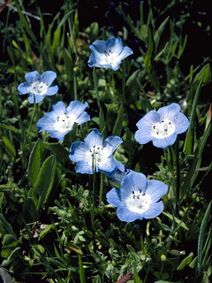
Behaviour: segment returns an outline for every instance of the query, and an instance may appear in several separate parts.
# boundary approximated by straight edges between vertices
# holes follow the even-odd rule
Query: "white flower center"
[[[95,146],[91,146],[93,147],[89,149],[90,164],[95,168],[99,166],[99,165],[102,160],[102,152],[103,148],[99,145],[93,145]]]
[[[157,123],[154,123],[152,126],[152,128],[151,135],[156,138],[161,139],[171,136],[175,131],[175,126],[173,122],[167,119],[164,119]]]
[[[117,61],[117,56],[119,56],[110,49],[106,51],[105,50],[104,56],[105,54],[105,59],[108,65],[109,64],[113,64],[116,59]]]
[[[44,82],[40,81],[35,81],[33,82],[32,82],[29,88],[29,92],[35,95],[41,95],[41,96],[45,94],[46,94],[46,93],[48,89],[47,83],[46,85]]]
[[[141,190],[134,190],[136,191],[132,191],[130,195],[126,198],[125,202],[128,209],[129,210],[136,213],[142,213],[146,211],[150,208],[151,202],[150,196],[146,194]]]
[[[72,129],[74,122],[75,124],[76,117],[74,115],[65,113],[59,116],[57,116],[55,127],[56,130],[60,132],[64,132],[69,131]]]

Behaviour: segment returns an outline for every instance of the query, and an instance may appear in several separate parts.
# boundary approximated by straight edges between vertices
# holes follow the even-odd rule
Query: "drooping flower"
[[[154,147],[165,148],[171,145],[176,141],[177,135],[183,133],[188,129],[190,122],[184,114],[180,112],[180,107],[176,102],[171,104],[160,108],[158,111],[152,110],[145,115],[138,121],[136,125],[138,129],[135,134],[135,138],[137,142],[141,144],[145,144],[152,140]]]
[[[131,170],[125,168],[125,167],[121,162],[117,162],[117,165],[115,169],[111,172],[104,172],[106,176],[118,184],[121,184],[122,181],[126,174],[127,175]]]
[[[121,63],[121,61],[133,53],[132,49],[128,47],[123,45],[121,38],[117,38],[111,37],[113,38],[109,38],[107,41],[101,40],[97,40],[92,43],[89,47],[91,49],[91,53],[88,62],[88,66],[90,67],[94,67],[106,68],[106,69],[110,68],[114,70],[114,71],[118,70],[119,66]]]
[[[33,71],[33,72],[26,73],[25,76],[26,82],[20,83],[17,89],[19,93],[19,95],[24,95],[28,94],[29,95],[28,99],[29,103],[33,104],[34,103],[38,103],[42,101],[45,97],[46,96],[51,96],[55,95],[58,91],[58,86],[51,86],[56,77],[56,73],[52,71],[47,71],[41,74],[40,75],[37,71]]]
[[[121,138],[117,136],[110,136],[104,140],[102,135],[97,129],[93,129],[86,137],[83,142],[79,141],[73,143],[70,148],[70,153],[69,158],[74,162],[76,162],[76,166],[75,169],[77,173],[88,174],[92,174],[99,171],[104,172],[111,172],[115,169],[117,165],[117,161],[113,158],[113,153],[122,142]]]
[[[117,208],[116,212],[118,217],[121,221],[130,222],[137,220],[147,219],[151,219],[157,217],[163,211],[164,207],[163,202],[159,199],[166,194],[168,190],[168,186],[162,182],[157,180],[148,180],[144,174],[132,171],[123,178],[120,189],[112,188],[106,195],[108,203]]]
[[[84,111],[87,106],[88,108],[88,103],[83,103],[79,101],[76,100],[71,102],[70,103],[67,108],[64,103],[60,101],[54,105],[53,106],[53,111],[49,112],[44,115],[44,117],[40,118],[37,123],[37,127],[38,127],[40,132],[43,131],[47,131],[52,138],[57,138],[59,142],[63,141],[65,135],[73,129],[73,126],[76,122],[76,124],[80,125],[90,120],[90,118],[89,114],[85,111]]]

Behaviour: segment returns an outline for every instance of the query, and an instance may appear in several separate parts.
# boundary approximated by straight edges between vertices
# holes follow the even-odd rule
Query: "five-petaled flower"
[[[132,171],[130,171],[123,179],[120,189],[112,188],[106,195],[108,203],[117,208],[116,212],[118,217],[121,221],[130,222],[137,220],[147,219],[151,219],[157,217],[163,211],[164,207],[163,202],[159,199],[166,194],[168,190],[168,186],[162,182],[157,180],[148,180],[144,174]]]
[[[128,47],[123,45],[121,38],[113,38],[115,37],[108,39],[107,41],[101,40],[97,40],[92,43],[89,47],[91,49],[91,53],[88,62],[88,66],[91,67],[110,68],[114,70],[114,71],[118,70],[121,61],[133,53],[132,49]]]
[[[64,103],[60,101],[54,105],[53,106],[53,111],[49,112],[44,115],[44,117],[40,118],[37,123],[37,127],[38,127],[40,132],[43,131],[47,131],[50,135],[53,139],[54,138],[58,139],[59,142],[63,141],[65,135],[72,130],[75,123],[79,125],[90,120],[90,117],[86,111],[84,111],[87,106],[88,108],[88,103],[83,103],[79,101],[76,100],[71,102],[70,103],[66,108]]]
[[[92,174],[99,171],[104,172],[111,172],[117,167],[118,163],[113,157],[113,153],[122,142],[121,138],[117,136],[110,136],[104,140],[102,135],[97,129],[93,129],[86,137],[83,142],[78,141],[73,143],[70,148],[70,153],[69,158],[74,162],[76,162],[76,166],[75,169],[77,173],[88,174]]]
[[[186,116],[180,112],[180,107],[176,102],[171,104],[160,108],[158,111],[152,110],[145,115],[138,121],[136,125],[138,129],[135,134],[135,138],[138,143],[143,144],[147,143],[152,140],[154,147],[165,148],[171,145],[176,141],[177,135],[185,132],[188,128],[190,123]]]
[[[19,84],[19,85],[17,89],[19,93],[19,95],[22,95],[29,94],[28,101],[32,104],[41,102],[44,98],[46,96],[50,96],[55,95],[58,91],[58,86],[51,86],[56,77],[56,73],[52,71],[47,71],[41,74],[40,75],[37,71],[33,71],[33,72],[26,73],[25,76],[26,82]]]

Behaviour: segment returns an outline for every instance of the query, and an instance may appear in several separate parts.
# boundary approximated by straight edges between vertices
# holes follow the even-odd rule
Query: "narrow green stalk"
[[[35,115],[36,113],[37,115],[37,107],[35,101],[35,96],[34,99],[33,110],[30,122],[28,129],[28,133],[30,133],[32,125]]]
[[[92,192],[92,199],[90,203],[90,210],[91,220],[92,230],[93,244],[94,250],[96,250],[95,237],[95,206],[96,192],[95,188],[96,182],[96,167],[95,152],[93,153],[92,166],[93,173]]]
[[[125,103],[126,103],[126,94],[125,96],[126,90],[126,63],[127,62],[123,61],[122,66],[123,66],[122,77],[122,98]]]
[[[98,81],[95,68],[94,66],[93,71],[93,76],[94,88],[96,96],[98,106],[100,107],[100,103],[98,93]]]
[[[101,206],[103,201],[103,197],[104,183],[104,176],[102,173],[100,176],[100,184],[99,199],[99,206]]]
[[[140,240],[141,250],[143,254],[145,253],[144,248],[144,244],[143,229],[141,221],[140,224]]]
[[[180,194],[180,173],[179,156],[179,145],[178,140],[177,138],[175,145],[176,161],[176,207],[175,207],[177,215],[179,212],[179,206],[180,202],[179,198]]]

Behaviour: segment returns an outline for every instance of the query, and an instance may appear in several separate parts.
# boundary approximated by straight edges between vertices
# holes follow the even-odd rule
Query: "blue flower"
[[[160,148],[165,148],[171,145],[176,141],[177,135],[183,133],[188,129],[190,122],[184,114],[180,112],[180,107],[177,103],[173,103],[165,107],[161,107],[158,111],[152,110],[145,115],[138,121],[136,125],[138,129],[135,134],[135,138],[138,143],[143,144],[147,143],[152,140],[154,146]]]
[[[25,76],[26,82],[20,84],[17,89],[19,93],[19,95],[24,95],[29,94],[28,101],[32,104],[41,102],[44,98],[46,96],[51,96],[55,95],[58,91],[58,86],[51,86],[52,82],[54,81],[56,77],[56,73],[52,71],[47,71],[41,74],[40,75],[37,71],[33,71],[33,72],[26,73]]]
[[[157,217],[163,211],[164,207],[163,202],[159,199],[166,194],[168,190],[168,186],[162,182],[157,180],[148,180],[144,174],[131,171],[123,179],[120,189],[112,188],[106,195],[108,203],[117,208],[116,212],[118,217],[121,221],[130,222],[137,220],[147,219],[151,219]]]
[[[50,135],[53,139],[54,138],[58,139],[59,142],[63,141],[65,135],[72,130],[75,123],[79,125],[90,120],[90,117],[87,112],[84,111],[87,106],[88,108],[88,103],[82,103],[76,100],[71,102],[70,103],[67,108],[63,102],[59,102],[54,105],[53,106],[53,111],[46,113],[44,117],[40,118],[37,123],[37,127],[38,127],[40,132],[43,131],[47,131]]]
[[[76,162],[76,166],[75,169],[77,173],[88,174],[92,174],[99,171],[107,172],[111,172],[117,167],[117,162],[114,158],[112,154],[116,149],[122,142],[121,138],[117,136],[110,136],[104,140],[102,135],[97,129],[93,129],[86,137],[83,142],[78,141],[73,143],[70,148],[70,153],[69,158],[74,162]]]
[[[106,68],[106,69],[110,68],[114,70],[114,71],[118,70],[121,61],[133,53],[132,49],[126,46],[123,46],[121,38],[113,38],[115,37],[108,39],[107,41],[101,40],[97,40],[92,43],[93,44],[88,47],[91,49],[91,53],[88,62],[88,66],[90,67],[94,67]]]

